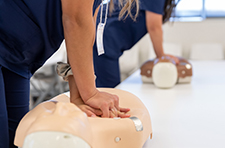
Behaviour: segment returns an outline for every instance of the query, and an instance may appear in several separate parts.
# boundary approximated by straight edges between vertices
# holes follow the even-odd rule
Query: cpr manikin
[[[173,87],[176,83],[189,83],[191,82],[192,74],[192,66],[188,61],[183,58],[179,58],[179,64],[177,64],[168,56],[162,56],[164,57],[153,59],[155,60],[149,60],[142,65],[141,68],[142,81],[146,83],[154,83],[157,87],[162,88],[169,88]]]
[[[102,88],[99,90],[118,95],[120,99],[119,101],[121,107],[127,107],[131,109],[128,113],[132,116],[129,118],[111,118],[89,117],[76,106],[70,102],[68,93],[60,95],[50,100],[40,104],[24,116],[17,129],[14,144],[23,148],[76,148],[74,147],[83,148],[141,148],[148,137],[152,135],[152,130],[150,116],[144,104],[134,95],[128,92],[116,89]]]

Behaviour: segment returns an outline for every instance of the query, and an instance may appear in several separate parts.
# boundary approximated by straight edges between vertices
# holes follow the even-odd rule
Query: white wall
[[[173,43],[182,45],[183,51],[183,56],[186,58],[190,57],[189,56],[191,45],[197,43],[219,43],[223,45],[223,46],[225,50],[225,18],[215,18],[213,19],[207,19],[202,21],[196,22],[170,22],[163,25],[164,38],[164,42],[167,43]],[[152,48],[152,46],[149,35],[148,34],[142,38],[138,43],[139,49],[142,50],[148,48]]]
[[[163,26],[164,34],[164,41],[167,42],[177,43],[182,44],[183,48],[183,53],[184,57],[188,58],[191,45],[194,43],[221,43],[225,48],[225,18],[221,18],[219,19],[207,19],[203,21],[199,22],[180,22],[168,23]]]

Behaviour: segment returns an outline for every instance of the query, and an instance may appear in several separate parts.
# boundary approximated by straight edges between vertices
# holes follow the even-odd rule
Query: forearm
[[[103,92],[97,90],[95,84],[95,80],[93,62],[93,44],[95,40],[95,25],[93,17],[93,6],[94,0],[61,0],[62,4],[62,10],[63,14],[62,16],[63,20],[64,34],[69,62],[73,72],[73,76],[75,80],[71,79],[70,89],[74,88],[74,84],[76,84],[79,93],[85,104],[93,108],[102,110],[102,117],[110,117],[110,109],[114,109],[121,110],[119,106],[119,100],[118,96]]]
[[[70,90],[70,102],[76,104],[76,100],[81,98],[76,84],[75,80],[73,76],[69,76],[68,79],[69,86]]]
[[[66,41],[68,58],[72,69],[75,80],[76,83],[81,96],[84,99],[90,98],[94,93],[96,89],[95,88],[95,81],[92,54],[92,50],[94,39],[95,34],[95,30],[94,23],[92,17],[89,18],[91,19],[86,19],[80,22],[73,22],[69,20],[64,20],[64,32]]]
[[[154,13],[147,11],[146,12],[146,24],[148,32],[150,35],[154,50],[157,57],[160,57],[164,55],[163,46],[163,39],[162,22],[162,15]]]
[[[75,80],[73,76],[70,76],[68,79],[70,91],[71,101],[72,103],[75,102],[74,99],[79,98],[81,97],[76,84]],[[96,10],[93,18],[94,24],[96,24],[96,19],[100,5]],[[70,63],[69,60],[68,63]]]
[[[97,90],[95,86],[95,81],[93,63],[93,58],[92,53],[95,36],[95,25],[93,19],[93,14],[92,9],[94,0],[87,0],[83,1],[77,0],[62,0],[62,9],[63,13],[62,17],[64,30],[64,35],[66,43],[68,59],[73,72],[74,79],[78,89],[81,96],[84,101],[94,95]]]
[[[163,37],[162,29],[160,28],[156,28],[152,29],[148,29],[148,31],[150,35],[154,50],[157,57],[160,57],[164,55],[163,44],[163,39],[162,35]]]

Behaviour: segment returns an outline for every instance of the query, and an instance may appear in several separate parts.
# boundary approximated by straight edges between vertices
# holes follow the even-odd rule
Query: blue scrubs
[[[35,71],[44,64],[44,63],[59,47],[64,37],[62,22],[62,17],[61,0],[0,0],[0,148],[15,148],[13,141],[16,128],[20,120],[29,110],[29,92],[30,78]],[[102,1],[100,0],[95,0],[93,7],[93,13]]]
[[[163,15],[164,7],[166,0],[140,0],[140,8],[139,15],[136,22],[135,22],[129,17],[124,20],[119,21],[118,18],[120,10],[118,4],[118,0],[115,4],[115,11],[110,15],[108,12],[108,17],[105,28],[104,33],[103,39],[105,54],[98,56],[96,44],[94,45],[93,50],[94,65],[95,73],[97,77],[96,82],[97,87],[114,87],[120,83],[119,61],[119,57],[123,54],[124,51],[129,49],[137,43],[147,32],[145,17],[145,11],[150,11],[159,14]],[[96,23],[99,24],[100,17],[99,12]],[[103,18],[106,10],[106,8],[104,5]],[[135,9],[131,12],[135,13]]]

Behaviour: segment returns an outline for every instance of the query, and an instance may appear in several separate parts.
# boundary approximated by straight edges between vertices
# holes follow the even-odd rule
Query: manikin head
[[[47,101],[36,107],[33,112],[32,117],[31,114],[26,114],[27,118],[24,121],[26,122],[20,121],[25,124],[20,124],[20,128],[24,130],[24,131],[16,134],[20,134],[19,138],[14,143],[21,143],[20,139],[26,138],[24,143],[23,148],[30,148],[30,144],[32,144],[32,148],[48,148],[52,147],[56,148],[60,148],[66,144],[68,148],[72,147],[72,143],[76,143],[79,146],[85,147],[89,148],[91,146],[88,144],[92,143],[92,133],[90,132],[91,128],[90,124],[88,121],[87,115],[78,108],[78,107],[71,103],[62,102],[54,101]],[[43,140],[45,136],[47,140]]]
[[[37,106],[27,114],[25,116],[21,121],[17,129],[16,134],[15,141],[15,145],[25,148],[60,148],[64,147],[69,148],[75,147],[90,148],[106,148],[104,147],[113,148],[115,147],[120,148],[128,147],[131,148],[141,147],[152,132],[151,127],[151,123],[149,114],[147,110],[141,101],[134,95],[124,91],[113,89],[100,89],[113,94],[117,94],[120,98],[120,103],[121,107],[125,106],[131,109],[129,113],[133,118],[114,118],[87,117],[85,113],[80,110],[77,106],[69,102],[69,97],[64,94],[58,96],[49,101],[43,102]],[[137,139],[134,141],[130,139]],[[144,131],[142,128],[139,127],[144,127]]]

